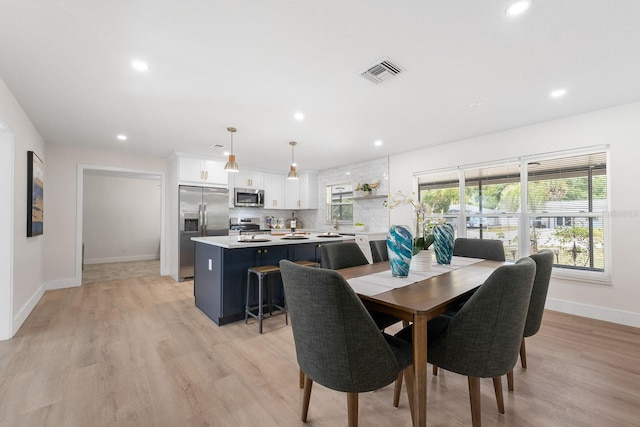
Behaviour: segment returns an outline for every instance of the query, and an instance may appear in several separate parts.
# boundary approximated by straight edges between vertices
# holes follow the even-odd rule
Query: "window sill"
[[[601,272],[585,271],[564,269],[556,267],[554,267],[552,274],[552,278],[575,282],[608,286],[612,285],[610,274],[607,272]]]

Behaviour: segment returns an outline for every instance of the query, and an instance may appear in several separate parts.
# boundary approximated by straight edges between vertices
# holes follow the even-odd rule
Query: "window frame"
[[[327,210],[324,217],[327,224],[334,224],[337,218],[332,215],[334,206],[340,210],[340,215],[337,219],[338,224],[349,224],[353,223],[353,211],[354,205],[353,201],[354,193],[352,183],[342,183],[338,184],[333,184],[327,185],[326,190],[327,204],[326,202]],[[340,186],[351,187],[351,191],[346,191],[339,193],[333,193],[333,189]],[[351,210],[351,219],[343,219],[344,209],[348,206]],[[334,203],[333,198],[333,194],[340,194],[341,202]],[[349,198],[347,202],[342,201],[343,198]]]
[[[530,252],[530,238],[523,239],[519,236],[528,236],[530,232],[530,223],[538,217],[553,218],[557,217],[572,218],[596,218],[602,221],[604,256],[604,266],[603,270],[585,269],[578,267],[565,266],[554,268],[552,275],[556,278],[601,284],[611,284],[611,228],[609,218],[611,210],[610,152],[608,144],[590,147],[525,156],[489,162],[457,166],[449,168],[430,171],[422,171],[414,173],[414,184],[417,188],[417,194],[421,194],[421,190],[429,185],[419,182],[430,175],[434,175],[457,171],[459,189],[460,211],[457,215],[457,223],[456,232],[459,237],[467,237],[467,224],[466,217],[518,217],[518,245],[519,257],[529,256]],[[529,164],[542,161],[592,154],[604,153],[606,160],[606,170],[604,174],[606,178],[606,200],[604,210],[596,212],[529,212],[528,190],[529,176]],[[497,212],[468,214],[464,208],[466,181],[464,173],[488,167],[515,165],[519,164],[520,172],[520,212],[499,213]],[[451,213],[445,217],[454,217]],[[470,182],[478,182],[475,178]]]

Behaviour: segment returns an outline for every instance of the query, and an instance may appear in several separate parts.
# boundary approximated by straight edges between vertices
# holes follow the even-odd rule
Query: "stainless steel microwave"
[[[253,189],[239,188],[234,188],[234,206],[239,207],[264,207],[264,190]]]

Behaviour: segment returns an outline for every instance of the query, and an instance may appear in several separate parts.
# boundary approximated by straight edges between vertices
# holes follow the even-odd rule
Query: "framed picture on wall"
[[[43,234],[43,210],[44,206],[43,201],[44,179],[44,162],[32,151],[28,151],[28,174],[27,223],[27,237],[37,236]]]

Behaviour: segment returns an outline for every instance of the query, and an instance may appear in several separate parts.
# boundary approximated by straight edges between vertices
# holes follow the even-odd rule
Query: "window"
[[[420,200],[428,204],[433,209],[433,215],[425,217],[425,219],[442,217],[453,226],[457,233],[458,223],[458,216],[461,212],[460,207],[460,197],[459,176],[458,171],[453,171],[436,174],[431,174],[423,180],[419,180],[419,194]]]
[[[555,266],[568,272],[578,270],[597,273],[606,272],[606,216],[608,211],[607,188],[607,153],[603,149],[590,152],[561,153],[555,156],[540,156],[484,166],[460,167],[454,171],[426,174],[418,178],[420,199],[432,206],[437,214],[458,225],[456,232],[458,236],[485,239],[498,239],[503,241],[506,260],[514,260],[545,248],[553,250],[556,258]],[[464,205],[459,204],[460,197],[464,197]]]
[[[532,252],[546,247],[554,251],[557,265],[568,268],[597,271],[604,271],[605,267],[604,226],[607,209],[607,195],[606,152],[597,153],[530,162],[528,166],[528,196],[529,230],[531,237]]]
[[[466,221],[466,237],[473,238],[502,240],[505,250],[505,259],[510,260],[517,260],[520,256],[518,233],[519,229],[519,216],[521,201],[520,163],[511,163],[464,170],[464,185]]]
[[[327,222],[334,223],[337,221],[342,222],[353,222],[353,188],[351,184],[339,184],[327,186]]]

